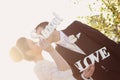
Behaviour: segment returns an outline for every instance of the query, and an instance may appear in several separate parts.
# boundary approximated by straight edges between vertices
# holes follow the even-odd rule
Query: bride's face
[[[34,58],[38,56],[41,56],[41,51],[43,50],[32,41],[33,40],[27,39],[28,47],[29,45],[30,50],[27,51],[26,54],[27,55],[31,57],[31,58],[34,57]]]

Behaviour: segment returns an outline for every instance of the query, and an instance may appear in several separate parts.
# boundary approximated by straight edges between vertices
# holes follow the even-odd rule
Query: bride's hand
[[[41,39],[40,38],[39,45],[42,49],[48,51],[49,53],[52,49],[53,51],[53,48],[50,43],[48,43],[46,39]]]

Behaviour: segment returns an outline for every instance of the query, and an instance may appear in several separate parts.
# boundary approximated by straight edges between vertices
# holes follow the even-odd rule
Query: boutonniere
[[[70,35],[68,38],[70,42],[70,43],[74,43],[78,40],[77,39],[74,35]]]
[[[70,42],[71,43],[75,43],[80,37],[81,33],[79,33],[75,36],[76,35],[70,35],[68,38]]]

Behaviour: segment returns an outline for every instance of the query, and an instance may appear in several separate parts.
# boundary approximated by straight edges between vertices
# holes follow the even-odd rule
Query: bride
[[[72,72],[68,64],[67,63],[57,52],[49,43],[46,42],[48,41],[43,40],[41,44],[39,45],[41,46],[38,46],[31,40],[24,37],[22,37],[18,39],[16,43],[16,46],[12,47],[10,51],[11,58],[15,61],[18,62],[22,60],[23,59],[27,60],[28,61],[32,61],[36,63],[35,68],[34,66],[34,70],[39,80],[77,80],[73,77]],[[53,58],[55,62],[51,62],[47,60],[45,60],[42,56],[41,52],[43,49],[49,52],[52,57]]]

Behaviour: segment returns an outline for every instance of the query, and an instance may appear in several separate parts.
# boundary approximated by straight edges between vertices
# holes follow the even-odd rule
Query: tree
[[[101,12],[97,15],[93,15],[84,17],[80,16],[79,18],[80,20],[85,19],[86,21],[85,23],[91,26],[96,29],[97,29],[107,36],[107,37],[116,42],[120,42],[120,0],[96,0],[96,1],[89,5],[89,10],[90,8],[91,12],[97,11]],[[96,8],[95,5],[99,4],[98,3],[102,6]]]

